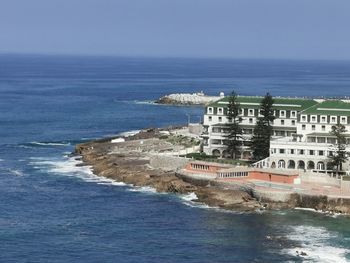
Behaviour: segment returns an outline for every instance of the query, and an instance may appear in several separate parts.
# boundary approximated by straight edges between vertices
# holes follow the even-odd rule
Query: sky
[[[159,57],[193,57],[299,59],[350,59],[350,0],[345,0],[0,0],[0,53],[72,54],[79,55],[136,56]]]

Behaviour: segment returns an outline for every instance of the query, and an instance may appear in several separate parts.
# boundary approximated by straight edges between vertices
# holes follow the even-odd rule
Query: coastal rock
[[[123,151],[123,153],[115,152],[110,140],[94,141],[76,145],[75,153],[81,155],[84,164],[92,167],[94,174],[126,183],[141,187],[146,186],[154,188],[159,192],[167,192],[179,194],[184,194],[195,193],[198,198],[196,201],[204,203],[210,206],[214,206],[226,209],[245,211],[252,211],[262,206],[247,193],[243,191],[233,190],[225,190],[214,187],[187,182],[176,176],[174,171],[165,171],[161,169],[156,169],[151,167],[149,162],[150,158],[147,157],[147,153],[134,151],[137,146],[140,137],[148,137],[147,132],[142,135],[134,137],[123,143],[123,145],[127,151]],[[149,131],[148,133],[157,136],[153,131]]]
[[[210,103],[214,102],[222,98],[224,96],[223,92],[220,96],[208,96],[203,93],[204,92],[198,92],[200,93],[195,93],[191,94],[187,93],[182,93],[170,94],[162,97],[157,100],[156,103],[162,104],[181,105],[206,105]]]
[[[146,186],[154,188],[159,192],[168,192],[182,194],[194,193],[198,198],[195,202],[200,202],[212,206],[230,210],[243,211],[249,211],[269,209],[285,209],[297,207],[306,208],[312,208],[318,211],[330,213],[337,213],[350,214],[350,199],[341,198],[341,197],[314,196],[305,194],[295,193],[289,194],[288,200],[284,201],[274,201],[262,195],[258,196],[248,187],[228,187],[217,182],[189,177],[176,172],[176,168],[166,169],[157,166],[153,167],[150,160],[153,158],[158,142],[161,149],[164,146],[157,137],[160,133],[155,129],[150,129],[142,132],[138,135],[133,136],[124,142],[116,143],[111,143],[110,139],[97,140],[77,145],[75,151],[81,157],[83,164],[91,166],[94,174],[136,186]],[[140,151],[140,145],[143,145],[144,149]],[[148,154],[147,149],[152,151],[152,154]]]

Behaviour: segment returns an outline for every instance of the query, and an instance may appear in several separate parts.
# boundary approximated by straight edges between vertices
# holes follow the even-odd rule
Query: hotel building
[[[298,98],[282,98],[276,97],[274,100],[273,110],[276,118],[273,123],[273,135],[270,144],[270,157],[255,164],[259,167],[287,169],[293,169],[314,170],[320,172],[324,172],[330,170],[329,157],[333,152],[332,146],[337,140],[329,134],[333,125],[340,123],[346,126],[348,141],[350,144],[350,103],[345,101],[337,100],[317,100]],[[204,129],[202,136],[203,140],[203,152],[209,155],[214,155],[220,157],[228,157],[226,142],[228,131],[227,125],[230,121],[227,116],[227,109],[229,97],[226,97],[206,106],[203,123]],[[240,105],[240,115],[242,118],[240,125],[243,131],[243,139],[241,153],[241,159],[251,159],[250,142],[257,119],[260,115],[260,104],[263,97],[250,97],[238,96],[237,99]],[[345,163],[342,169],[349,170],[349,163]]]

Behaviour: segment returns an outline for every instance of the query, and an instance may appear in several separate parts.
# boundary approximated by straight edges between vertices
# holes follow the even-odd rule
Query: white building
[[[336,100],[327,100],[327,101],[296,98],[274,98],[275,102],[273,106],[276,118],[273,123],[273,133],[270,151],[270,157],[257,164],[264,167],[288,169],[303,169],[325,171],[329,162],[329,157],[332,153],[331,146],[335,143],[335,139],[330,136],[331,127],[339,122],[345,125],[348,131],[350,131],[350,103]],[[230,122],[227,115],[228,96],[218,101],[207,106],[203,121],[204,131],[202,135],[203,139],[203,150],[206,154],[224,157],[228,154],[226,150],[227,130],[227,125]],[[238,96],[237,100],[240,104],[242,121],[241,125],[244,135],[241,159],[249,159],[251,156],[250,145],[250,141],[259,113],[260,103],[263,97],[250,97]],[[349,164],[345,164],[344,168],[348,169]],[[350,137],[350,133],[346,135]]]
[[[331,128],[338,123],[343,124],[347,130],[346,134],[348,145],[350,145],[350,103],[337,100],[328,100],[317,104],[301,112],[297,124],[297,133],[289,137],[282,137],[271,141],[270,146],[270,152],[269,165],[273,168],[301,169],[310,170],[321,172],[332,171],[332,167],[329,156],[331,156],[335,150],[333,146],[336,142],[336,138],[330,135]],[[350,170],[349,161],[343,165],[343,170]],[[350,146],[346,150],[350,152]]]

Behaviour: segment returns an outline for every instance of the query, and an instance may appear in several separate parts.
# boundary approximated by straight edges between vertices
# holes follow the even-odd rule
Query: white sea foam
[[[31,142],[29,143],[33,145],[48,146],[67,146],[71,145],[70,143],[66,143],[52,142],[37,142],[33,141],[35,142]]]
[[[325,213],[320,210],[317,210],[313,208],[308,208],[296,207],[293,209],[297,210],[306,211],[318,213]]]
[[[208,209],[220,211],[221,209],[217,207],[212,207],[206,204],[199,202],[194,202],[199,199],[198,198],[196,194],[194,192],[190,192],[192,193],[184,194],[180,195],[179,197],[183,200],[183,204],[184,204],[191,207],[195,208]]]
[[[134,192],[150,193],[155,194],[153,193],[157,193],[156,189],[152,187],[146,186],[142,187],[136,187],[129,189],[129,191]]]
[[[118,136],[129,137],[134,135],[140,132],[140,130],[132,130],[130,131],[122,132],[118,134]]]
[[[183,195],[180,195],[180,198],[186,201],[191,201],[198,200],[198,199],[197,195],[193,192],[191,192],[191,193]]]
[[[132,102],[136,104],[140,104],[143,105],[141,104],[152,105],[163,105],[161,104],[155,103],[155,101],[148,100],[140,101],[136,100]]]
[[[4,160],[5,159],[1,159],[0,157],[0,162],[3,162]]]
[[[122,182],[117,182],[111,179],[95,175],[92,171],[91,166],[81,166],[82,162],[81,160],[77,160],[72,157],[70,158],[66,157],[62,160],[42,158],[30,158],[34,161],[29,162],[34,168],[45,171],[49,173],[52,173],[67,176],[72,176],[77,177],[87,182],[95,183],[104,185],[125,186],[126,184]]]
[[[24,175],[23,171],[15,169],[8,169],[8,173],[9,171],[12,175],[19,176],[23,176]]]
[[[287,237],[291,240],[300,243],[300,247],[289,248],[282,251],[284,253],[288,253],[294,256],[296,256],[302,252],[306,253],[306,256],[301,256],[305,261],[310,262],[335,263],[349,262],[346,258],[346,254],[350,253],[350,249],[341,247],[336,247],[331,244],[333,238],[333,240],[337,238],[337,234],[329,231],[323,227],[319,227],[300,225],[292,227],[290,233]]]
[[[195,208],[208,209],[212,211],[220,212],[221,213],[240,214],[245,213],[243,212],[239,212],[231,210],[223,209],[219,207],[214,206],[210,206],[204,203],[198,202],[195,201],[199,199],[198,198],[197,195],[193,192],[191,192],[191,193],[179,195],[179,196],[183,201],[182,203],[186,205],[187,206]]]
[[[311,208],[305,208],[297,207],[293,209],[296,209],[294,210],[308,211],[310,212],[323,214],[333,217],[337,217],[342,215],[341,213],[337,213],[326,211],[318,210]]]

